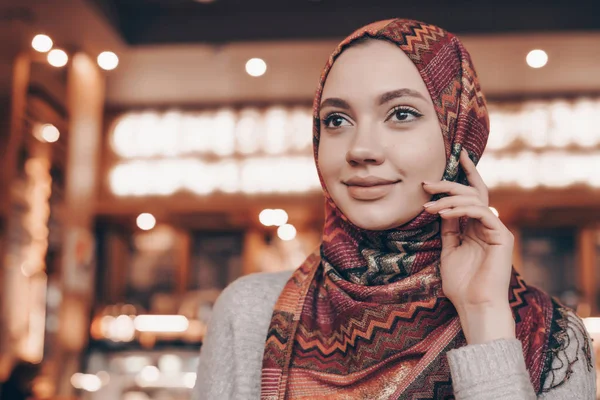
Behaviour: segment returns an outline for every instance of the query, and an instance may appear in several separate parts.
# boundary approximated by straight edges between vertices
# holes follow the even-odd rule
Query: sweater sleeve
[[[234,357],[231,344],[233,340],[233,330],[227,305],[228,289],[224,290],[214,305],[211,319],[201,348],[196,382],[192,396],[192,400],[203,400],[226,399],[232,398],[233,389]]]
[[[596,376],[593,359],[586,355],[585,341],[591,342],[584,330],[573,328],[573,322],[581,324],[581,320],[574,313],[570,318],[566,350],[557,354],[552,361],[553,372],[549,374],[543,385],[544,393],[537,397],[530,381],[523,354],[521,342],[517,339],[501,340],[479,345],[469,345],[448,352],[448,359],[451,371],[455,396],[457,400],[535,400],[594,400],[596,396]],[[564,382],[554,387],[553,382]],[[564,377],[569,377],[565,382]]]

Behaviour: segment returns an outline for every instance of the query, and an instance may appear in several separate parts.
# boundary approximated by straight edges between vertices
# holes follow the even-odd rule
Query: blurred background
[[[236,277],[255,272],[293,269],[319,244],[322,221],[322,198],[311,154],[311,102],[322,67],[338,41],[365,23],[397,16],[425,20],[457,33],[471,53],[490,105],[492,132],[479,168],[491,191],[491,204],[516,237],[515,265],[529,281],[556,296],[579,312],[593,336],[600,334],[600,200],[600,3],[596,0],[467,1],[421,0],[417,2],[348,0],[0,0],[0,361],[1,399],[189,400],[206,325],[219,292]]]

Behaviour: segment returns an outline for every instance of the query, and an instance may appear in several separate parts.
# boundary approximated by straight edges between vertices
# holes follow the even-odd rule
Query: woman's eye
[[[350,125],[350,124],[347,120],[347,119],[339,115],[334,114],[325,118],[323,121],[324,125],[328,128],[337,128]]]
[[[394,119],[398,122],[409,122],[418,119],[423,115],[411,108],[397,108],[393,111],[388,119]]]

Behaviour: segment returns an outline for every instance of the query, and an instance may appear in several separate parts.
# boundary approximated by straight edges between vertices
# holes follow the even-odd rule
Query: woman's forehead
[[[329,96],[369,99],[375,102],[381,103],[381,99],[395,91],[402,90],[409,94],[414,91],[426,99],[431,100],[425,84],[414,63],[395,45],[386,41],[372,39],[346,49],[339,55],[328,74],[323,90],[322,102]]]

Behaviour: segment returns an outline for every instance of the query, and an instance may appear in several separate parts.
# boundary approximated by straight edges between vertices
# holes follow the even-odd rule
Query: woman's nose
[[[383,163],[385,159],[385,156],[381,145],[377,141],[376,135],[371,135],[367,132],[363,133],[358,132],[356,137],[346,154],[346,161],[353,166],[367,164],[378,165]]]

